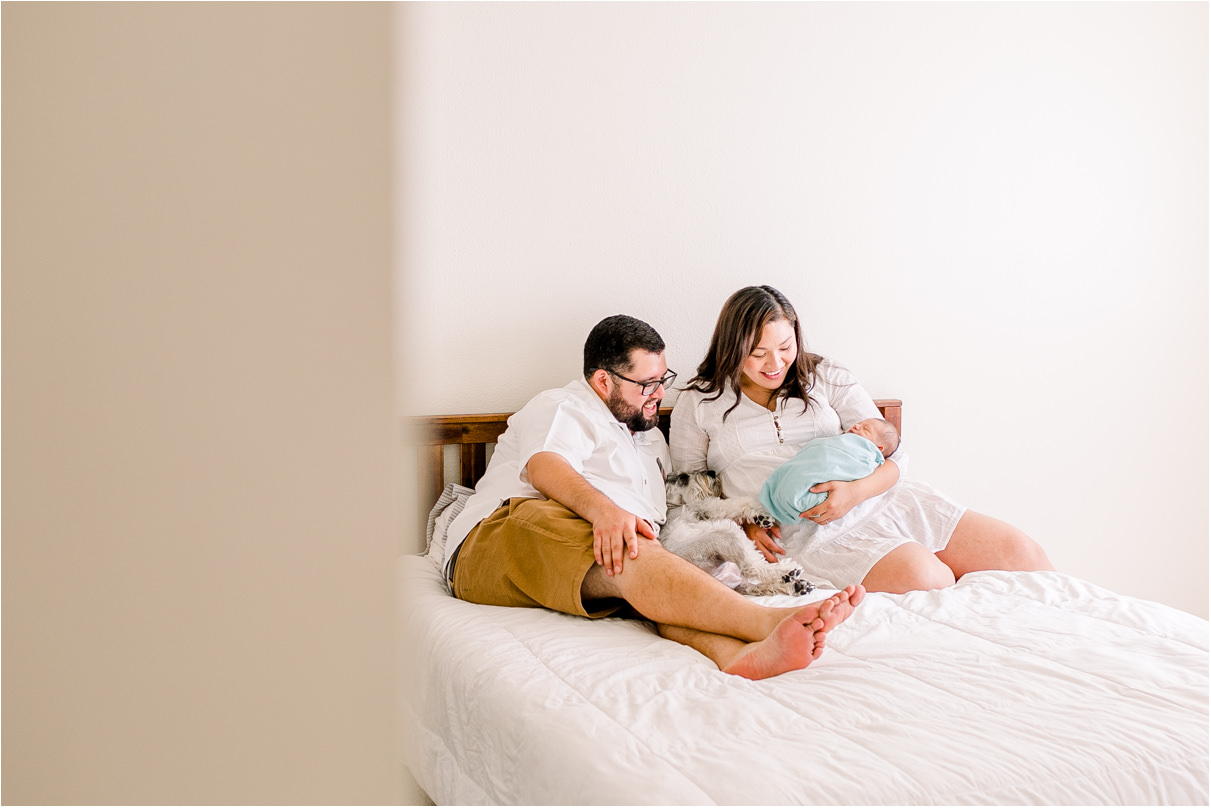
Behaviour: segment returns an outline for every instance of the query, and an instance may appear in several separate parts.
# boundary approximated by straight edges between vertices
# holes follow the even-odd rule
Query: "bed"
[[[830,634],[825,654],[806,669],[757,682],[726,675],[698,653],[659,637],[650,623],[621,619],[592,621],[535,609],[508,609],[461,602],[451,596],[436,565],[444,524],[483,471],[508,414],[409,419],[410,444],[416,444],[422,527],[435,538],[427,553],[399,558],[400,723],[406,767],[436,804],[1033,804],[1208,804],[1208,621],[1160,604],[1126,597],[1066,574],[985,572],[966,576],[950,589],[902,595],[870,594],[851,618]],[[819,590],[807,596],[755,598],[771,604],[809,602],[829,593]],[[900,427],[901,402],[875,402]]]

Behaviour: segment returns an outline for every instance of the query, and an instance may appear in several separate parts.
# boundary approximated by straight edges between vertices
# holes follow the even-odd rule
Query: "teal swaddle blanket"
[[[781,523],[801,521],[800,514],[824,501],[826,494],[809,492],[812,486],[828,481],[852,481],[866,477],[885,461],[876,444],[863,437],[850,432],[837,436],[817,438],[811,441],[792,458],[781,465],[767,478],[760,492],[760,501],[770,514]]]

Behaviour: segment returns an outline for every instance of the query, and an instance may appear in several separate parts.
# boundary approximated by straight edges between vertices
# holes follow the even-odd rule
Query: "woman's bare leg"
[[[923,545],[912,541],[898,546],[877,562],[862,582],[867,591],[901,594],[911,591],[938,589],[953,585],[956,581],[956,576],[949,567]]]
[[[1055,569],[1041,546],[1019,529],[995,518],[968,510],[961,518],[946,548],[935,555],[952,570],[956,579],[970,572],[984,570],[1035,571],[1040,570],[1050,571]]]

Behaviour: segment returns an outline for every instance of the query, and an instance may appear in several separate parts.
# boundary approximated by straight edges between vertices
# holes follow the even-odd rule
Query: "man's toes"
[[[831,614],[834,608],[841,604],[839,596],[835,595],[820,602],[818,606],[819,612],[822,617],[826,617]]]

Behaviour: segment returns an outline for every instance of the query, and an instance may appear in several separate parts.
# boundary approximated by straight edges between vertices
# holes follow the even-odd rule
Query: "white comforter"
[[[595,622],[540,610],[485,607],[454,600],[428,558],[401,558],[401,716],[407,764],[425,791],[440,804],[1208,804],[1208,623],[1160,604],[1125,597],[1058,573],[981,573],[967,576],[950,590],[900,596],[869,594],[854,616],[831,634],[825,655],[805,670],[757,682],[723,674],[696,652],[660,638],[647,623],[615,619]]]

